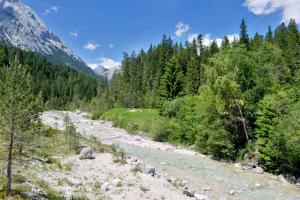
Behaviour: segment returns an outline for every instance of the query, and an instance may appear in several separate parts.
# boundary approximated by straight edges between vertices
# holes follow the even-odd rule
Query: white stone
[[[110,187],[109,189],[110,184],[107,182],[106,182],[102,184],[101,187],[101,192],[105,192],[109,191]]]
[[[209,200],[209,198],[207,194],[205,194],[195,193],[194,196],[195,199],[198,200]]]
[[[256,183],[255,186],[257,188],[261,188],[261,184],[260,183]]]
[[[120,178],[116,178],[111,181],[112,185],[117,186],[121,184],[122,184],[122,180]]]
[[[79,157],[80,160],[85,159],[94,159],[95,157],[93,153],[93,150],[89,147],[84,147],[81,151]]]

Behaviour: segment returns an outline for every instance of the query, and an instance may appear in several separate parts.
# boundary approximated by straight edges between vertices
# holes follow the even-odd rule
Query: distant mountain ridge
[[[87,66],[87,64],[82,60],[69,48],[63,43],[63,41],[47,28],[43,21],[40,18],[31,8],[25,5],[19,0],[0,0],[0,43],[30,51],[36,52],[44,56],[50,61],[55,63],[64,64],[68,65],[88,74],[96,76],[95,72]]]

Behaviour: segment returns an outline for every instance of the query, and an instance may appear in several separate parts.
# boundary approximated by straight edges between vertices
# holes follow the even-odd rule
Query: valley
[[[258,199],[289,199],[291,200],[300,198],[300,192],[298,187],[289,183],[285,180],[277,176],[268,173],[258,174],[253,170],[244,170],[240,164],[235,164],[211,160],[209,157],[181,147],[177,147],[167,144],[155,142],[147,138],[128,134],[122,129],[112,127],[112,123],[104,121],[93,120],[83,117],[79,114],[68,112],[78,131],[86,137],[94,138],[108,144],[117,144],[125,150],[127,156],[136,157],[149,164],[154,165],[158,173],[165,174],[166,177],[160,178],[165,182],[171,177],[178,178],[188,181],[188,186],[198,193],[207,195],[207,199],[243,199],[247,200]],[[63,129],[63,124],[64,112],[45,112],[42,117],[43,123],[54,128]],[[91,160],[89,166],[93,163],[101,162],[101,160]],[[92,169],[88,172],[90,173],[97,169]],[[183,199],[183,197],[176,196],[179,199]],[[234,191],[234,194],[230,194],[230,191]],[[167,197],[164,199],[171,199],[173,198]],[[150,198],[160,198],[153,196]],[[274,189],[277,193],[273,193]]]
[[[80,1],[38,0],[0,0],[0,199],[13,200],[168,200],[300,200],[300,0],[250,0],[232,1],[208,0],[187,2],[182,0]]]

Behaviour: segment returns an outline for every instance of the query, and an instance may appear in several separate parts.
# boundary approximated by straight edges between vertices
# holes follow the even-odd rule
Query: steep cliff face
[[[19,0],[0,0],[0,43],[31,51],[36,52],[44,56],[49,60],[55,63],[65,64],[77,69],[83,72],[94,75],[96,74],[69,48],[65,45],[61,39],[51,32],[37,14],[29,7],[25,5]]]

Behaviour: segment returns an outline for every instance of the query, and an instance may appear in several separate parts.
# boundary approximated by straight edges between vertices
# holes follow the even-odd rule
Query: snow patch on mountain
[[[68,65],[76,68],[86,72],[93,73],[91,69],[69,48],[63,42],[63,41],[47,28],[47,27],[38,15],[29,7],[25,5],[19,0],[0,0],[0,42],[25,50],[29,50],[40,54],[44,56],[57,63],[64,63]]]

